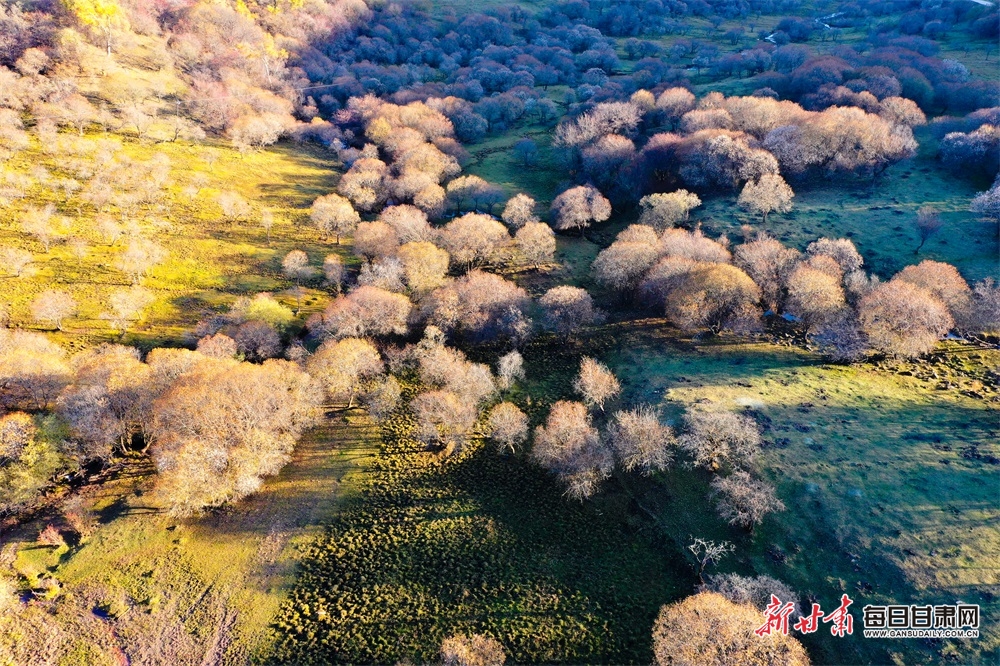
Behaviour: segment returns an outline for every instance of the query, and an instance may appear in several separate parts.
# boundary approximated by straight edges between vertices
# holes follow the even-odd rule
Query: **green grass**
[[[80,544],[56,550],[26,542],[18,543],[15,564],[22,585],[35,587],[42,576],[56,578],[62,590],[49,606],[27,605],[3,620],[5,639],[0,639],[0,657],[12,642],[25,654],[32,654],[31,642],[47,635],[57,644],[64,663],[71,664],[74,651],[85,650],[94,664],[115,664],[119,649],[134,659],[160,651],[151,663],[187,663],[212,653],[216,664],[242,664],[266,654],[270,648],[269,623],[292,587],[302,547],[321,532],[321,524],[332,516],[344,501],[357,493],[362,475],[376,450],[370,421],[360,413],[335,418],[304,436],[288,465],[255,496],[228,510],[200,518],[177,520],[161,512],[147,464],[137,461],[125,466],[116,479],[84,489],[84,496],[102,522],[94,533]],[[46,629],[29,630],[36,622],[48,616]],[[32,525],[19,531],[31,535]],[[108,632],[118,639],[108,643]]]
[[[122,137],[125,155],[142,162],[161,152],[171,160],[170,182],[159,210],[141,210],[137,218],[144,233],[169,251],[169,257],[141,281],[157,299],[123,341],[147,348],[176,343],[200,319],[229,305],[237,296],[272,290],[286,305],[295,303],[288,290],[292,285],[281,273],[280,259],[291,249],[305,249],[313,265],[320,266],[325,254],[339,252],[348,260],[350,248],[320,241],[318,232],[309,225],[308,209],[313,199],[334,189],[338,176],[328,152],[308,146],[280,145],[244,156],[219,144],[200,146],[166,143],[152,144]],[[72,349],[119,338],[100,316],[107,311],[109,294],[131,282],[114,264],[124,247],[123,239],[110,248],[94,229],[95,212],[72,197],[67,203],[57,202],[50,189],[34,186],[26,198],[7,209],[0,220],[0,245],[20,247],[33,252],[38,270],[34,277],[3,278],[4,301],[9,303],[13,323],[32,327],[30,301],[45,288],[66,289],[79,305],[79,312],[64,323],[64,331],[54,336]],[[59,203],[57,213],[69,217],[68,234],[86,238],[90,251],[80,262],[72,256],[64,238],[58,238],[49,252],[20,229],[21,212],[29,205],[41,206],[48,202]],[[254,212],[247,221],[229,222],[223,219],[215,197],[223,190],[235,190],[253,204]],[[68,176],[56,158],[35,148],[12,160],[13,170],[23,172],[40,163],[56,176]],[[261,208],[273,209],[276,221],[270,246],[258,221]],[[327,293],[312,287],[303,302],[305,313],[322,309]],[[194,181],[204,185],[193,200],[183,190]],[[147,216],[170,220],[167,229],[155,229]],[[213,165],[204,159],[209,154],[216,156]],[[307,286],[318,287],[318,280]]]
[[[999,353],[955,344],[945,345],[924,364],[831,366],[809,351],[767,344],[679,339],[657,319],[622,333],[620,345],[607,358],[624,379],[627,400],[660,403],[668,417],[678,418],[682,406],[696,404],[709,409],[751,409],[766,425],[767,448],[760,468],[775,482],[788,510],[766,521],[754,537],[721,524],[706,496],[708,479],[684,469],[661,476],[644,489],[643,501],[657,510],[668,532],[678,538],[688,534],[735,541],[739,549],[718,570],[773,575],[804,595],[812,595],[825,608],[835,606],[842,592],[850,594],[858,608],[867,603],[952,603],[957,599],[983,605],[983,632],[978,640],[937,642],[864,640],[857,630],[852,638],[836,639],[821,631],[805,641],[816,663],[890,663],[896,653],[907,663],[938,663],[950,655],[958,663],[990,663],[1000,649],[998,586],[1000,582],[1000,540],[993,526],[999,517],[995,485],[997,447],[998,390],[984,369],[1000,361]]]
[[[408,438],[412,418],[401,413],[383,425],[383,445],[358,502],[342,511],[326,533],[309,547],[296,588],[276,621],[278,636],[273,663],[390,663],[406,660],[426,664],[436,659],[443,638],[454,633],[482,632],[498,638],[514,663],[648,663],[650,658],[649,629],[661,603],[682,596],[690,584],[691,572],[680,552],[660,547],[657,535],[629,514],[626,498],[617,493],[586,504],[569,501],[549,475],[522,456],[501,455],[477,440],[458,455],[444,458]],[[542,414],[529,406],[545,394],[532,388],[518,398],[537,419]],[[568,371],[568,358],[558,354],[553,361]]]

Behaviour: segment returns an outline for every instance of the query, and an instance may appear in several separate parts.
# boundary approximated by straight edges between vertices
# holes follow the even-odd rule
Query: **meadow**
[[[965,340],[951,334],[922,358],[898,359],[875,354],[853,363],[833,363],[801,328],[774,316],[750,335],[684,330],[596,280],[591,264],[640,214],[632,201],[584,231],[557,234],[554,257],[539,268],[497,261],[482,266],[527,290],[525,311],[539,319],[539,297],[558,285],[584,288],[608,317],[565,337],[537,329],[527,340],[488,340],[451,332],[450,345],[489,367],[516,345],[524,357],[525,378],[489,397],[511,402],[527,416],[527,433],[544,424],[554,402],[577,398],[572,384],[583,357],[599,358],[620,379],[622,391],[606,411],[648,405],[678,433],[691,409],[739,413],[760,427],[764,448],[751,471],[773,486],[784,507],[751,530],[727,524],[711,499],[713,475],[679,454],[671,468],[643,475],[616,468],[594,496],[580,501],[536,460],[527,444],[512,452],[494,445],[484,407],[459,447],[427,444],[412,401],[427,388],[412,367],[395,368],[406,344],[420,344],[420,308],[414,308],[407,333],[371,337],[402,390],[388,416],[322,394],[320,415],[296,443],[289,462],[246,498],[189,515],[173,515],[148,446],[135,445],[53,480],[23,515],[0,515],[0,582],[13,590],[11,612],[0,620],[0,664],[212,664],[439,663],[445,638],[476,633],[498,639],[510,663],[647,664],[655,659],[650,630],[661,608],[698,592],[698,565],[688,547],[695,538],[731,543],[735,549],[706,573],[773,577],[828,611],[845,592],[854,599],[857,628],[863,604],[975,602],[983,608],[980,639],[892,641],[816,634],[799,637],[814,664],[988,664],[1000,657],[1000,509],[996,482],[1000,457],[1000,358],[995,331]],[[161,198],[132,214],[112,206],[107,211],[169,252],[139,282],[156,298],[124,333],[108,325],[111,294],[133,283],[116,265],[128,239],[109,241],[98,230],[97,213],[78,190],[59,198],[55,181],[72,177],[73,132],[62,130],[63,147],[47,145],[36,136],[4,164],[5,173],[32,180],[24,198],[0,209],[0,246],[31,252],[34,274],[0,276],[0,293],[10,327],[43,334],[73,355],[114,342],[141,350],[193,348],[197,324],[225,313],[242,298],[266,291],[295,314],[279,334],[291,360],[304,368],[325,340],[306,320],[345,300],[316,270],[330,254],[342,260],[351,284],[369,257],[356,256],[353,237],[334,243],[309,217],[315,198],[336,192],[367,131],[353,116],[330,142],[288,140],[250,149],[213,131],[206,139],[161,140],[89,126],[79,136],[93,146],[110,141],[124,157],[143,164],[164,155],[170,164]],[[821,237],[850,239],[864,260],[864,270],[886,281],[906,266],[928,259],[954,265],[968,283],[999,276],[997,221],[970,212],[970,201],[991,183],[946,170],[932,128],[917,126],[917,153],[892,165],[880,178],[811,176],[794,181],[794,208],[762,221],[736,205],[737,192],[707,192],[684,225],[735,245],[759,229],[800,252]],[[570,170],[569,150],[555,141],[556,123],[525,116],[464,145],[462,173],[534,199],[544,220],[557,195],[587,176]],[[747,49],[786,15],[756,13],[744,18],[687,17],[687,33],[649,36],[663,51],[693,37],[716,45],[723,56]],[[939,56],[961,61],[972,77],[995,78],[997,45],[955,33],[941,39]],[[136,34],[112,73],[153,87],[159,37]],[[751,78],[713,76],[685,60],[676,63],[696,94],[751,95],[758,86]],[[52,288],[66,291],[80,307],[57,330],[32,316],[32,300]],[[875,28],[899,20],[894,12],[808,45],[821,55],[845,45],[864,46]],[[22,230],[21,216],[51,203],[58,212],[51,248]],[[535,90],[563,113],[587,108],[567,84]],[[922,245],[914,221],[923,205],[939,210],[943,227]],[[426,2],[429,12],[460,15],[509,3]],[[299,287],[282,263],[292,250],[303,250],[313,271]],[[608,80],[626,81],[637,62],[626,55],[625,37],[610,38],[621,61]],[[247,213],[227,218],[219,198],[233,192],[251,204]],[[526,165],[513,148],[524,137],[537,142],[537,159]],[[95,103],[110,85],[101,74],[80,85]],[[32,415],[57,434],[67,430],[43,406]],[[436,235],[457,216],[449,209],[432,217]],[[162,84],[177,95],[186,74],[177,69]],[[518,3],[531,14],[558,7],[542,0]],[[326,117],[336,116],[348,104],[318,100]],[[827,8],[809,2],[794,13],[812,18]],[[359,218],[376,220],[389,195]],[[735,27],[749,30],[735,42],[723,36]],[[465,268],[452,264],[446,281],[457,281]],[[264,210],[274,215],[274,227],[260,226]]]

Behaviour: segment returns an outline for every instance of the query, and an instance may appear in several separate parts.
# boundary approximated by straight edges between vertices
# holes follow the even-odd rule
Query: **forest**
[[[1000,14],[992,0],[11,0],[0,4],[0,665],[417,664],[496,666],[505,663],[626,664],[992,664],[1000,657],[1000,496]],[[869,608],[975,606],[977,635],[869,638]]]

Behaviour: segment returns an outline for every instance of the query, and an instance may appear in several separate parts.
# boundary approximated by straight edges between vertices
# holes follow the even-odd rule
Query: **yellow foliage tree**
[[[114,33],[119,30],[128,29],[129,25],[126,14],[115,0],[64,0],[67,9],[76,16],[80,23],[100,34],[108,55],[112,55],[112,44]]]

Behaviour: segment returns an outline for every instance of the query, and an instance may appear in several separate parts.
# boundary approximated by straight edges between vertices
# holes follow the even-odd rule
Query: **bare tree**
[[[721,595],[713,592],[702,592],[662,608],[653,628],[653,647],[656,666],[726,666],[760,664],[781,664],[785,666],[807,666],[811,663],[805,650],[795,638],[775,631],[769,636],[758,636],[754,630],[767,623],[764,614],[752,606],[734,604]]]
[[[78,308],[74,299],[66,291],[49,289],[41,293],[32,301],[31,308],[32,314],[36,322],[43,322],[52,324],[58,330],[62,330],[63,321],[74,314]]]
[[[765,225],[769,214],[776,211],[783,213],[789,212],[792,208],[792,200],[794,193],[781,176],[777,174],[764,174],[756,181],[750,181],[744,187],[738,199],[738,204],[743,208],[753,213],[758,213],[762,215],[762,221]]]
[[[810,244],[807,248],[808,254],[812,256],[828,256],[835,260],[845,274],[858,270],[863,266],[863,258],[849,239],[834,239],[822,238]]]
[[[395,255],[399,247],[399,240],[394,228],[384,222],[376,221],[374,222],[362,222],[358,224],[354,234],[354,253],[370,260]]]
[[[797,601],[799,595],[787,585],[772,577],[765,575],[748,577],[730,573],[710,576],[707,582],[699,587],[699,591],[707,591],[716,592],[735,604],[746,604],[751,605],[763,612],[771,602],[771,595],[776,596],[784,602],[791,601],[796,602],[796,610],[792,615],[798,614]]]
[[[271,245],[271,235],[273,227],[275,223],[275,218],[273,212],[269,209],[265,209],[261,211],[259,222],[261,228],[265,230],[267,244]]]
[[[49,406],[69,380],[70,370],[66,362],[66,351],[43,334],[0,328],[0,385],[3,389],[0,393],[0,405],[7,409],[37,411]]]
[[[548,224],[541,222],[528,222],[516,232],[514,241],[517,248],[526,262],[537,269],[540,265],[553,262],[556,249],[556,242],[554,232]]]
[[[506,391],[510,389],[516,381],[525,379],[525,373],[523,365],[523,357],[518,351],[514,350],[504,355],[498,360],[497,369],[497,385],[502,391]]]
[[[386,223],[394,229],[400,244],[415,242],[432,241],[435,235],[434,230],[429,226],[427,214],[419,208],[411,205],[404,204],[386,207],[379,215],[379,221]]]
[[[403,267],[407,283],[413,291],[419,294],[438,288],[444,284],[450,261],[448,252],[427,241],[413,241],[405,244],[399,250],[398,255]]]
[[[0,247],[0,265],[4,266],[6,274],[18,277],[27,277],[33,274],[32,265],[34,258],[31,252],[17,248],[7,247]]]
[[[510,237],[506,228],[491,216],[477,213],[469,213],[448,223],[441,233],[442,241],[454,262],[470,268],[474,265],[480,265],[494,260],[498,252],[509,243]]]
[[[54,217],[55,207],[51,204],[41,208],[30,206],[23,215],[22,226],[23,231],[33,236],[42,246],[45,252],[49,252],[56,233]]]
[[[533,198],[523,193],[519,193],[510,199],[505,206],[501,217],[508,226],[513,229],[520,229],[529,223],[538,222],[539,219],[535,213],[536,203]]]
[[[472,339],[488,339],[505,338],[516,341],[524,339],[530,332],[530,320],[525,313],[530,303],[530,298],[525,290],[514,283],[494,274],[476,269],[431,293],[421,301],[423,315],[433,324],[445,332],[456,331]]]
[[[555,228],[561,230],[580,229],[582,236],[588,226],[593,222],[603,222],[610,217],[612,210],[610,202],[597,189],[590,185],[572,187],[562,193],[553,201],[552,208],[556,220]]]
[[[354,338],[346,338],[338,341],[331,340],[324,343],[309,360],[307,368],[310,374],[322,382],[330,399],[336,401],[346,401],[348,410],[353,407],[356,396],[360,393],[363,383],[379,376],[384,373],[384,365],[378,351],[370,341]]]
[[[608,440],[625,471],[639,470],[645,475],[668,469],[673,460],[677,441],[670,427],[660,422],[659,417],[653,409],[648,406],[642,406],[631,410],[615,412],[608,428]]]
[[[769,514],[778,511],[783,511],[786,507],[776,496],[774,487],[762,480],[754,479],[748,471],[738,470],[727,477],[716,477],[712,482],[713,494],[717,497],[719,515],[731,524],[740,526],[751,530]]]
[[[112,328],[119,331],[124,336],[131,324],[140,319],[144,310],[155,301],[155,296],[147,289],[137,286],[121,289],[112,292],[109,298],[111,310],[102,317],[108,320]]]
[[[707,567],[717,565],[725,555],[735,551],[735,547],[732,543],[725,541],[717,543],[716,542],[699,538],[694,538],[691,544],[688,545],[688,549],[693,555],[698,567],[698,571],[699,581],[704,584],[704,574]]]
[[[217,200],[223,216],[228,222],[232,223],[245,220],[249,218],[252,212],[251,205],[243,196],[236,192],[232,191],[223,191],[218,195]]]
[[[411,401],[410,405],[417,420],[415,438],[429,445],[437,445],[451,452],[462,448],[470,436],[477,417],[476,407],[452,391],[442,390],[432,390],[420,394]]]
[[[138,283],[150,270],[164,261],[169,253],[160,245],[149,239],[136,236],[129,241],[116,263],[116,267],[128,275],[134,285]]]
[[[929,206],[924,206],[917,210],[917,216],[915,220],[915,225],[920,239],[920,243],[914,251],[914,254],[918,254],[926,242],[933,236],[939,232],[943,224],[940,217],[940,212]]]
[[[640,224],[650,226],[659,231],[675,226],[678,222],[688,220],[691,209],[701,205],[701,199],[695,194],[682,189],[669,193],[656,193],[645,196],[639,201],[642,211],[640,218]]]
[[[322,335],[337,337],[358,337],[405,334],[408,330],[408,320],[412,307],[408,298],[401,294],[394,293],[372,286],[361,286],[344,296],[340,296],[328,305],[323,314],[311,318],[307,324],[310,329]]]
[[[310,217],[314,225],[320,230],[323,235],[334,235],[339,246],[341,236],[352,233],[360,222],[360,217],[348,199],[335,193],[331,194],[319,197],[314,201],[310,209]]]
[[[369,414],[377,421],[383,421],[391,415],[398,407],[402,394],[402,388],[399,382],[391,375],[386,377],[381,381],[376,381],[374,386],[364,392],[361,398]]]
[[[799,317],[810,327],[821,325],[838,317],[846,305],[844,294],[839,277],[813,268],[807,263],[801,263],[788,277],[787,286],[788,294],[787,309]]]
[[[490,438],[502,448],[507,448],[513,453],[522,444],[526,441],[528,433],[528,418],[515,404],[508,402],[501,402],[490,410],[488,418],[488,430]]]
[[[694,464],[717,473],[725,466],[733,468],[741,468],[749,466],[759,453],[761,445],[760,433],[757,424],[750,418],[728,412],[689,412],[684,416],[685,431],[679,438],[680,445],[692,457]]]
[[[345,271],[342,260],[338,255],[331,254],[324,257],[323,268],[324,280],[325,284],[333,289],[336,294],[340,294],[343,284]]]
[[[567,494],[578,499],[584,499],[594,494],[602,481],[611,474],[614,462],[611,452],[604,446],[585,406],[579,402],[558,401],[552,407],[545,424],[536,428],[532,456],[544,467],[557,474],[561,480],[567,484]]]
[[[930,260],[925,260],[916,265],[907,266],[892,279],[905,281],[927,290],[942,302],[947,305],[953,316],[967,308],[972,294],[968,284],[955,267],[949,264]]]
[[[199,353],[212,358],[225,359],[231,359],[236,357],[237,353],[237,344],[234,339],[222,333],[216,333],[216,334],[203,337],[199,339],[196,348]]]
[[[561,336],[566,337],[576,333],[579,329],[599,323],[604,320],[604,314],[594,306],[593,299],[587,291],[581,288],[563,285],[548,290],[538,301],[542,311],[542,320],[545,327]]]
[[[296,285],[300,285],[303,280],[307,280],[314,274],[314,270],[309,264],[309,257],[303,250],[292,250],[286,254],[282,261],[282,270],[286,277],[295,281]]]
[[[603,364],[590,357],[584,357],[581,362],[579,373],[574,381],[574,390],[583,397],[587,405],[592,408],[597,407],[603,412],[605,404],[621,392],[621,386],[614,374]]]
[[[479,634],[466,635],[462,634],[447,638],[442,642],[441,653],[443,666],[501,666],[507,661],[502,645],[496,640],[487,636]]]
[[[798,251],[785,247],[777,240],[764,234],[758,234],[755,238],[736,247],[734,254],[735,265],[748,274],[761,290],[764,301],[770,310],[776,311],[783,300],[783,291],[789,275],[793,269],[800,255]]]
[[[71,253],[77,261],[78,267],[82,262],[82,260],[89,254],[89,246],[86,240],[79,236],[72,236],[67,243]]]
[[[158,490],[170,502],[170,512],[177,515],[187,515],[208,507],[235,501],[258,490],[264,477],[275,474],[286,464],[302,430],[311,423],[317,412],[319,393],[313,380],[291,362],[274,360],[258,365],[205,358],[191,370],[181,375],[153,405],[152,430],[156,441],[151,452],[159,473]]]
[[[878,286],[858,303],[858,315],[861,328],[867,336],[872,347],[881,352],[892,356],[917,357],[931,350],[940,338],[952,328],[953,320],[946,306],[928,290],[901,279],[895,279]]]
[[[274,326],[266,321],[252,320],[240,324],[233,332],[233,337],[239,354],[245,359],[252,362],[262,362],[267,359],[275,358],[281,355],[282,349],[281,338]]]

